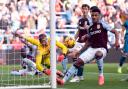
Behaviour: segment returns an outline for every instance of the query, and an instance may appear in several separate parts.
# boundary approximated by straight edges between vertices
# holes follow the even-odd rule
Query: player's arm
[[[121,37],[121,41],[124,42],[124,34],[126,23],[125,24],[126,18],[125,14],[121,11],[120,18],[122,26]]]
[[[38,46],[40,44],[39,40],[35,39],[31,37],[24,37],[24,39],[25,39],[32,44]]]
[[[16,32],[11,34],[13,34],[13,35],[22,39],[24,39],[31,43],[35,45],[39,45],[39,41],[38,40],[31,37],[25,37],[21,35]]]
[[[36,56],[36,67],[39,71],[43,71],[44,69],[41,63],[42,61],[42,56],[41,52],[38,52]]]
[[[125,28],[126,27],[122,26],[121,37],[121,42],[124,43],[124,34]]]
[[[115,29],[111,29],[113,30],[109,31],[115,34],[115,46],[118,50],[119,46],[119,35],[118,31],[115,30]]]
[[[62,62],[66,56],[66,55],[68,52],[68,48],[62,43],[58,41],[56,41],[56,46],[62,50],[60,54],[58,56],[57,60],[58,62]]]
[[[118,31],[114,29],[109,25],[107,23],[103,22],[102,24],[104,28],[108,31],[113,32],[111,33],[115,34],[115,46],[118,50],[119,46],[119,35]]]
[[[32,49],[32,44],[29,44],[27,40],[23,39],[21,39],[21,42],[28,46],[28,47]]]
[[[56,46],[61,49],[63,54],[66,55],[68,51],[68,48],[62,43],[58,41],[56,41]]]

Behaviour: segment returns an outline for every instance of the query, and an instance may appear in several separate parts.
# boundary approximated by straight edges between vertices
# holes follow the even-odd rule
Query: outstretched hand
[[[22,38],[22,36],[16,32],[12,32],[12,33],[14,36]]]

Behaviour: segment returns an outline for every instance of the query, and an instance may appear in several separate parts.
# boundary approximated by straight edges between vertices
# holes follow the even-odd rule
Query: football
[[[66,37],[64,41],[64,45],[69,48],[73,48],[75,44],[75,39],[74,39],[71,37]]]

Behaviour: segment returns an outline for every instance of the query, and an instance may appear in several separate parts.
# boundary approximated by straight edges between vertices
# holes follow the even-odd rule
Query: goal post
[[[55,6],[56,0],[50,0],[50,34],[51,42],[51,46],[50,50],[51,48],[50,52],[51,66],[51,87],[53,88],[57,88],[56,81],[56,40],[55,38],[56,34],[55,36],[56,31],[55,26],[56,28],[55,23],[56,18],[55,11]]]

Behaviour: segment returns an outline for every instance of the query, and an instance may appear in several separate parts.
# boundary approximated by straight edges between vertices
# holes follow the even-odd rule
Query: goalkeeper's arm
[[[23,36],[22,36],[16,32],[12,32],[13,35],[20,38],[23,38]]]

